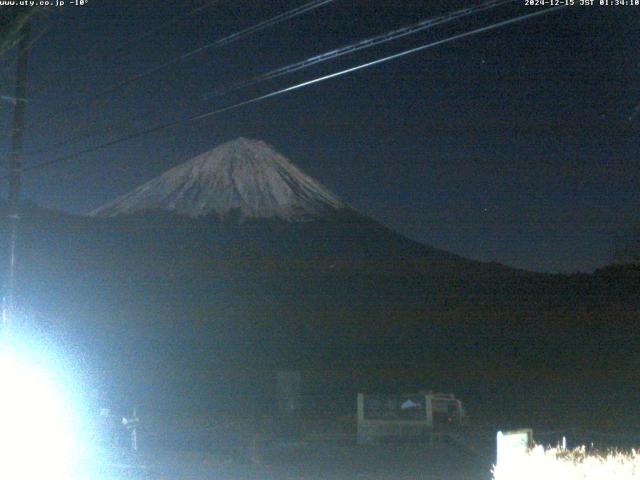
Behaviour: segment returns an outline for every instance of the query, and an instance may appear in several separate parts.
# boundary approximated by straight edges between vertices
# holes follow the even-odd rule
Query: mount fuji
[[[155,211],[172,212],[194,218],[213,215],[221,219],[231,216],[244,220],[251,219],[279,219],[287,221],[299,221],[322,217],[347,207],[336,196],[297,168],[287,159],[264,142],[239,137],[171,169],[121,197],[93,211],[92,216],[106,217]]]

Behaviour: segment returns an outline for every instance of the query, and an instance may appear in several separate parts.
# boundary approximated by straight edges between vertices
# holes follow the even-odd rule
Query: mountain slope
[[[346,207],[337,197],[305,174],[272,148],[263,142],[241,138],[237,138],[177,166],[108,204],[93,211],[91,215],[105,217],[154,211],[174,212],[194,218],[211,215],[223,218],[237,215],[241,220],[261,218],[276,218],[288,221],[304,220],[319,217]]]

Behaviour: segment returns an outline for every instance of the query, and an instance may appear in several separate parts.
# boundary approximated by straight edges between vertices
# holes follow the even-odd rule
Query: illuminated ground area
[[[640,477],[640,454],[636,450],[624,451],[615,449],[604,451],[592,451],[583,446],[575,449],[555,448],[549,448],[545,449],[541,446],[537,446],[525,453],[515,453],[506,458],[495,468],[494,475],[495,480],[506,480],[517,479],[524,480],[544,478],[548,480],[606,480],[610,479],[623,480],[634,480]]]

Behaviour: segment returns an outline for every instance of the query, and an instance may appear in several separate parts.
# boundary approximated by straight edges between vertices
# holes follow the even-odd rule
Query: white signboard
[[[516,461],[528,452],[532,445],[532,429],[523,429],[522,430],[508,431],[504,432],[500,431],[497,434],[497,465],[499,465]]]

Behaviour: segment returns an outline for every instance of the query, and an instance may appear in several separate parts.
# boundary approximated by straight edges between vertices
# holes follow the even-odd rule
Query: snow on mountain
[[[113,201],[98,208],[89,214],[93,216],[108,217],[154,211],[168,211],[194,218],[213,214],[221,218],[229,215],[238,215],[241,220],[260,218],[277,218],[289,221],[295,221],[316,218],[346,207],[343,202],[317,182],[298,169],[286,158],[262,141],[239,138],[215,148],[171,169]]]

